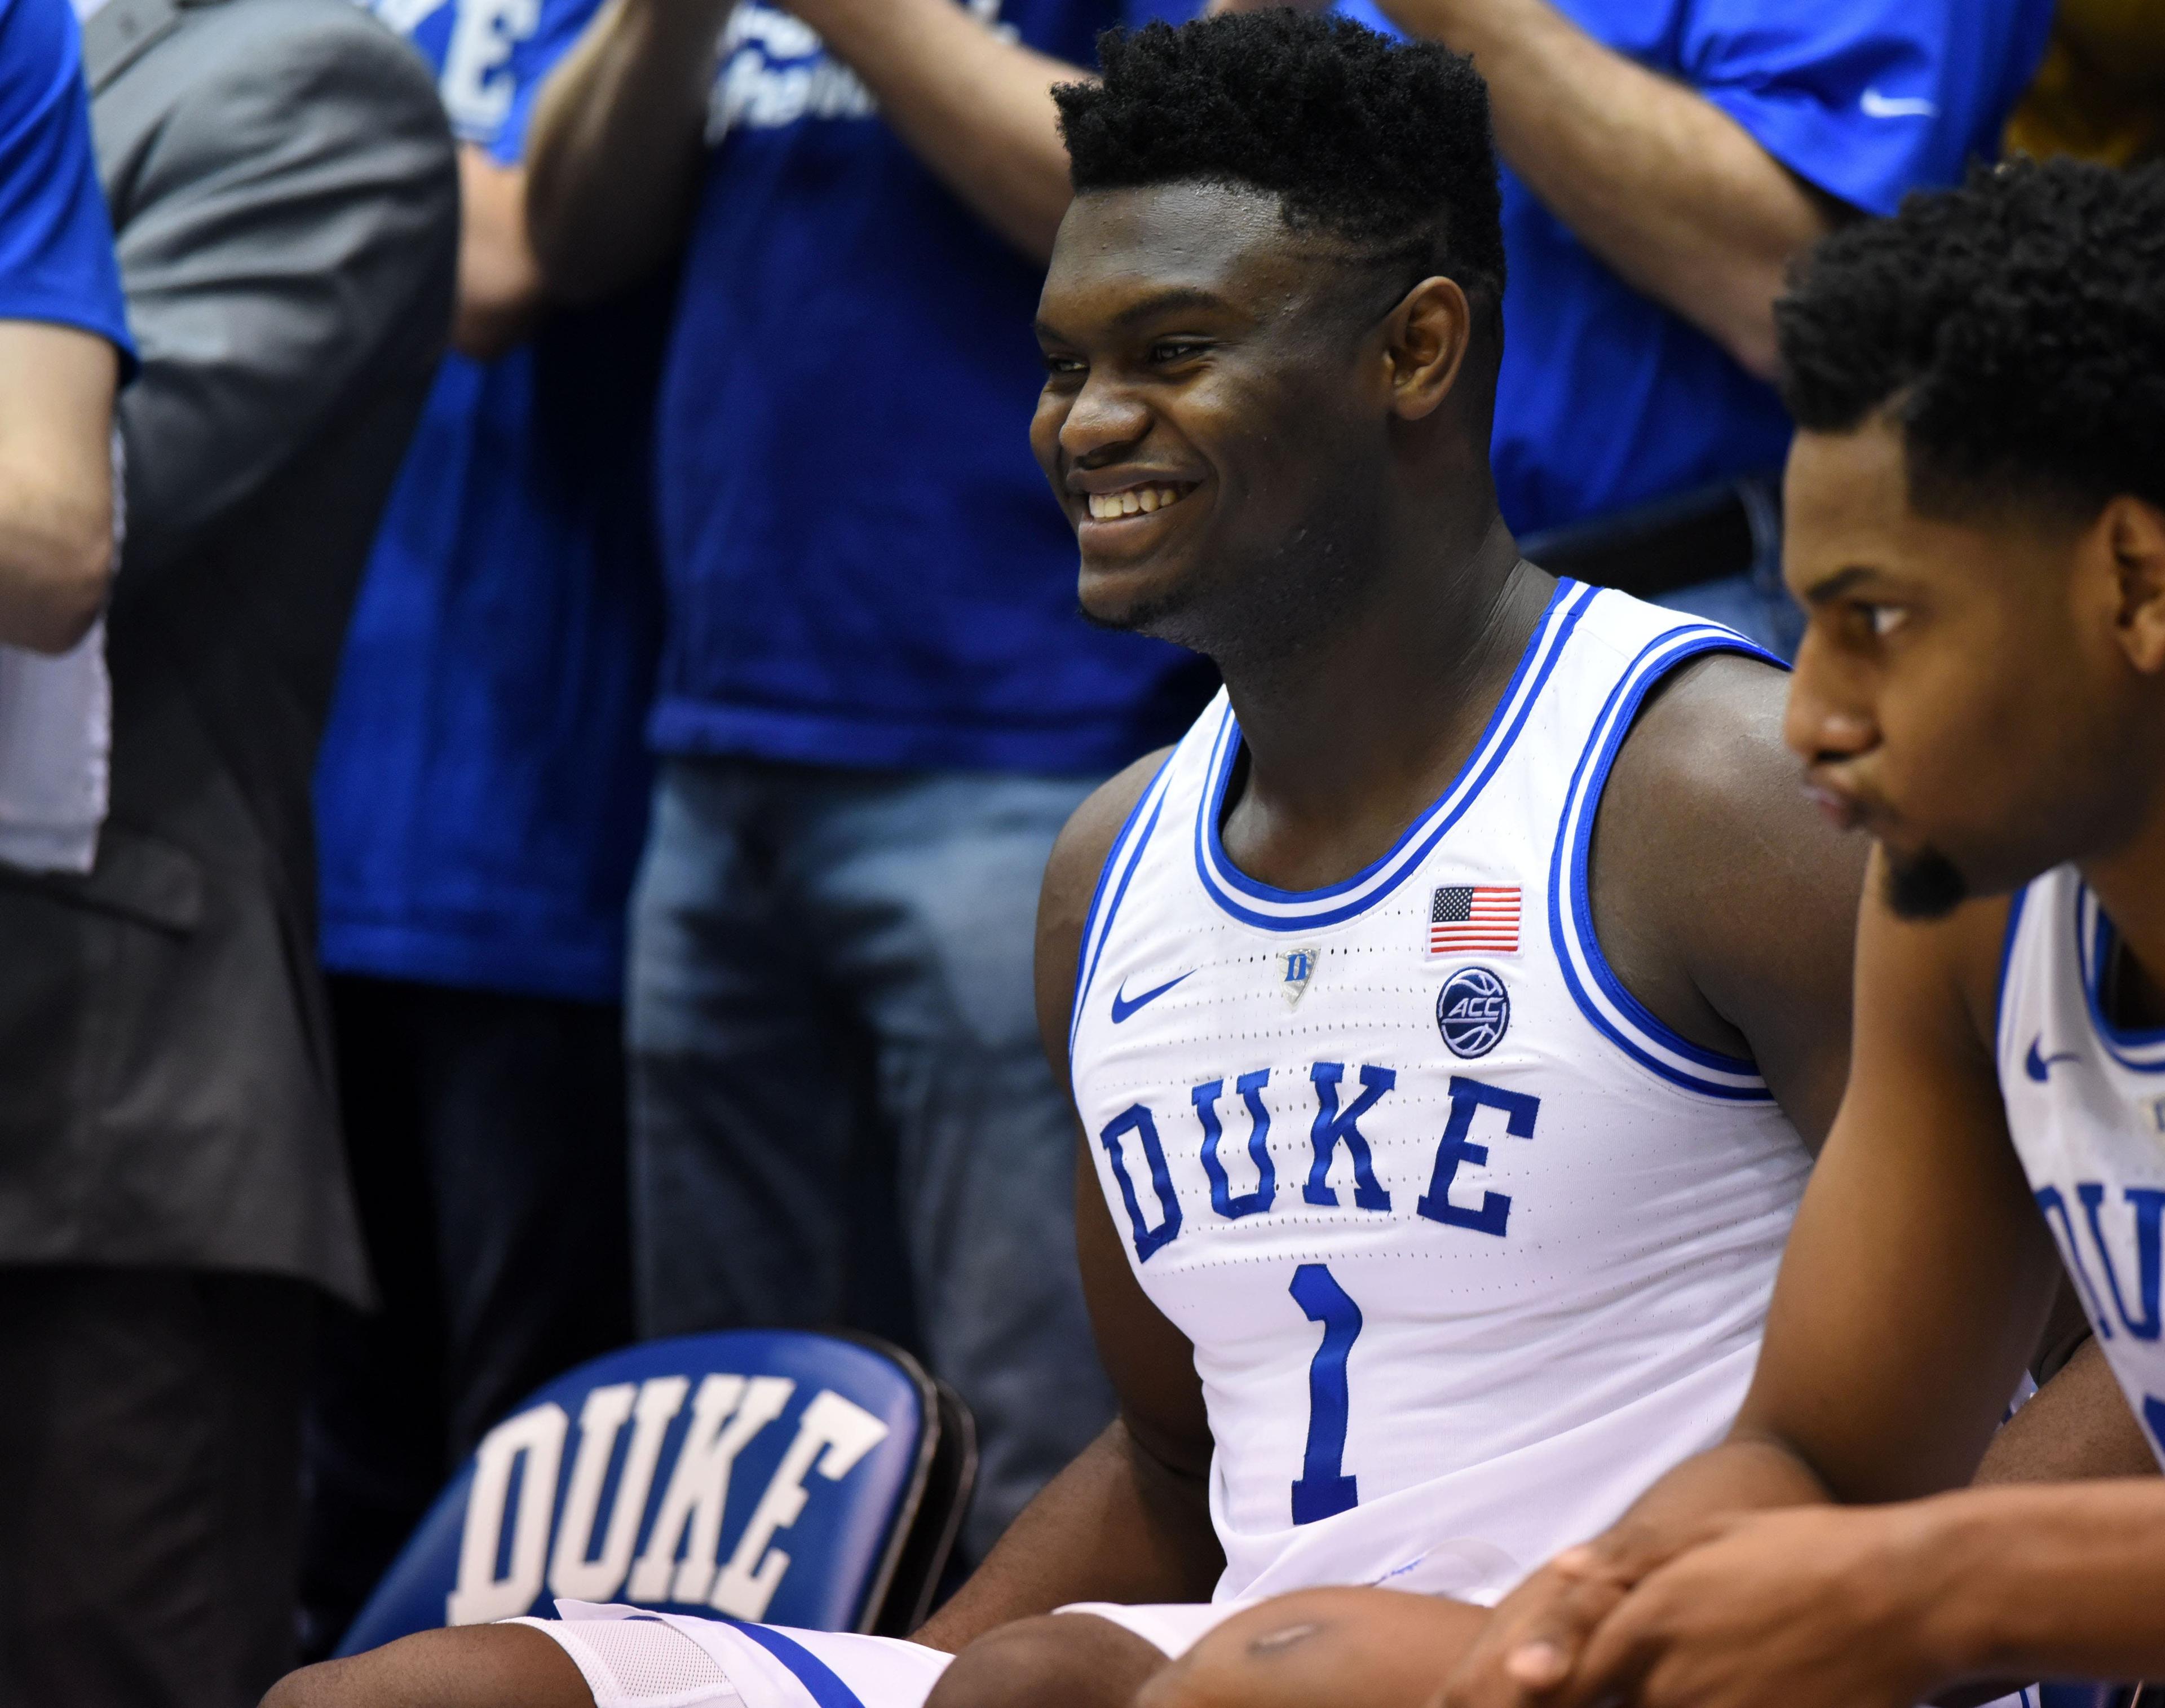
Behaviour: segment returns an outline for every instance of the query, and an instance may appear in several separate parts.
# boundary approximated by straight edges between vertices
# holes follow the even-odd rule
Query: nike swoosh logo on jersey
[[[1884,95],[1875,87],[1867,87],[1860,99],[1860,108],[1865,116],[1876,119],[1890,119],[1905,117],[1936,117],[1939,111],[1936,103],[1927,98],[1896,98]]]
[[[2046,1057],[2041,1053],[2041,1033],[2029,1047],[2024,1063],[2025,1074],[2035,1082],[2044,1083],[2048,1079],[2051,1066],[2059,1062],[2079,1061],[2079,1054],[2075,1052],[2060,1052]]]
[[[1193,974],[1192,969],[1130,1001],[1125,998],[1125,982],[1116,993],[1111,1005],[1111,1020],[1116,1025],[1123,1023],[1140,1010],[1174,988]]]

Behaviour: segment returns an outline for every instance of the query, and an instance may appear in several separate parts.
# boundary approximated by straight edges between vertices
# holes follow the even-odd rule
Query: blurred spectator
[[[651,739],[664,757],[651,844],[635,899],[630,983],[635,1273],[646,1332],[840,1320],[862,1252],[845,1210],[868,1131],[898,1146],[901,1222],[925,1344],[981,1420],[985,1473],[964,1545],[980,1551],[1111,1415],[1071,1263],[1045,1259],[1072,1249],[1073,1127],[1035,1038],[1030,978],[1035,893],[1055,834],[1098,778],[1180,730],[1205,689],[1172,648],[1086,628],[1075,613],[1075,546],[1026,445],[1042,365],[1030,331],[1042,261],[1070,193],[1048,87],[1092,60],[1094,34],[1124,15],[1117,0],[614,0],[544,94],[530,150],[529,216],[545,272],[565,295],[592,298],[638,276],[689,236],[657,424],[657,493],[670,614]]]
[[[107,593],[113,556],[114,508],[110,451],[115,387],[124,362],[133,367],[111,233],[92,157],[75,18],[64,0],[0,0],[0,861],[30,870],[87,870],[105,809],[110,704],[99,614]]]
[[[1778,474],[1791,429],[1773,387],[1773,305],[1791,257],[1846,218],[1892,213],[1909,188],[1957,182],[1971,157],[1994,155],[2006,116],[2041,53],[2050,0],[1344,0],[1346,15],[1470,52],[1490,86],[1504,171],[1509,340],[1499,380],[1493,456],[1502,510],[1530,556],[1551,567],[1714,616],[1788,653],[1802,623],[1779,583]]]
[[[381,527],[355,614],[317,777],[323,957],[329,983],[347,1147],[382,1308],[332,1322],[310,1426],[305,1652],[327,1653],[449,1471],[508,1408],[550,1375],[631,1339],[621,1004],[626,899],[644,832],[652,773],[642,743],[661,620],[651,518],[650,424],[668,298],[659,287],[593,309],[549,312],[524,229],[522,143],[539,82],[590,18],[598,0],[546,0],[536,8],[471,0],[428,8],[379,0],[378,16],[414,33],[461,142],[462,236],[456,332]]]
[[[113,527],[109,444],[114,394],[123,359],[133,363],[108,219],[92,154],[76,23],[65,0],[0,0],[0,645],[45,653],[64,653],[82,641],[103,604],[112,565]]]
[[[83,28],[94,139],[143,370],[120,400],[129,525],[108,620],[113,714],[110,812],[88,873],[0,879],[0,1461],[8,1468],[0,1510],[0,1699],[70,1708],[250,1704],[291,1663],[298,1544],[299,1417],[318,1288],[359,1299],[368,1287],[338,1141],[324,999],[314,967],[308,781],[352,589],[447,324],[454,261],[456,179],[442,115],[424,71],[393,37],[340,0],[107,0]]]
[[[2165,0],[2060,0],[2044,62],[2010,123],[2005,140],[2008,151],[2041,158],[2069,156],[2124,167],[2147,163],[2165,155]]]

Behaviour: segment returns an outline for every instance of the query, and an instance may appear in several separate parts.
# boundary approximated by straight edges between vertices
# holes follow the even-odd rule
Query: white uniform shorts
[[[661,1615],[622,1605],[601,1605],[559,1600],[559,1620],[518,1619],[551,1637],[577,1665],[598,1708],[921,1708],[952,1656],[903,1640]],[[1075,1604],[1057,1611],[1098,1616],[1129,1630],[1175,1658],[1254,1601],[1133,1606],[1104,1603]],[[2036,1693],[2025,1690],[1989,1708],[2033,1708]]]
[[[579,1668],[598,1708],[920,1708],[952,1656],[905,1641],[656,1614],[626,1606],[558,1600],[559,1620],[519,1619],[556,1641]],[[1248,1603],[1157,1606],[1086,1603],[1058,1610],[1107,1617],[1176,1658]]]

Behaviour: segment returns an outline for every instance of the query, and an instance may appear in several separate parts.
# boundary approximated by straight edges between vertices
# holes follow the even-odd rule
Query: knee
[[[1147,1642],[1108,1621],[1078,1614],[1037,1617],[999,1628],[967,1647],[944,1672],[926,1703],[926,1708],[1128,1708],[1137,1690],[1164,1663],[1164,1656]]]
[[[1430,1696],[1486,1616],[1479,1610],[1420,1595],[1368,1589],[1326,1588],[1292,1593],[1246,1610],[1211,1632],[1138,1691],[1133,1708],[1311,1708],[1346,1700],[1361,1701],[1372,1708],[1420,1708]]]

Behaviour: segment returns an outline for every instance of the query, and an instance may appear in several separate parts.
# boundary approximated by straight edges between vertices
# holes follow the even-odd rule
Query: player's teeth
[[[1088,514],[1094,519],[1115,519],[1122,517],[1151,514],[1179,502],[1186,494],[1174,487],[1134,488],[1116,493],[1088,495]]]

